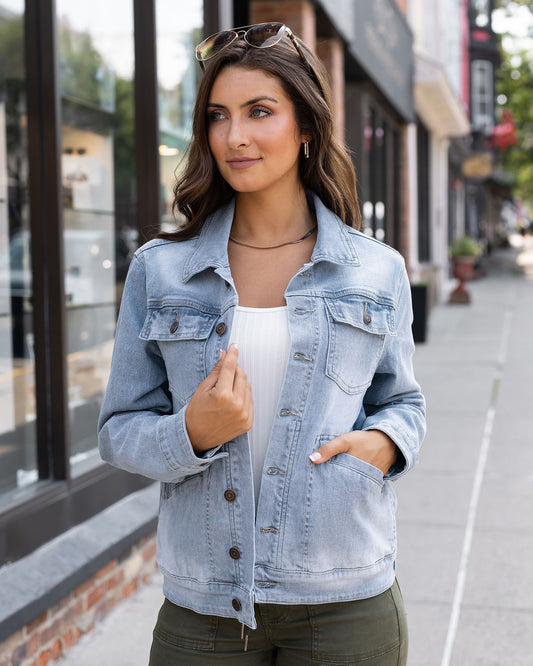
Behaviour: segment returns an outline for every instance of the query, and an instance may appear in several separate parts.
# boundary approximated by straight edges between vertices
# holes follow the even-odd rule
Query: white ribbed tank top
[[[237,306],[234,317],[230,339],[230,343],[237,342],[239,347],[239,364],[246,374],[251,387],[254,404],[254,419],[249,435],[250,440],[253,476],[256,505],[258,500],[264,461],[288,358],[290,346],[290,338],[288,324],[287,307],[263,308],[254,308]]]

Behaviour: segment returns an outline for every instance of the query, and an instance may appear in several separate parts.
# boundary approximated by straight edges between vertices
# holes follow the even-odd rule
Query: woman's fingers
[[[244,372],[238,364],[238,345],[232,344],[227,352],[221,352],[220,358],[214,369],[195,391],[187,407],[185,417],[188,434],[194,449],[199,451],[203,451],[228,441],[250,429],[253,418],[253,404],[251,396],[251,389]]]
[[[367,431],[352,431],[327,442],[309,456],[312,462],[319,464],[325,462],[338,453],[347,453],[364,461],[378,468],[385,474],[396,461],[397,451],[396,445],[390,437],[380,430],[369,430]]]
[[[236,343],[232,343],[221,361],[216,387],[217,391],[223,392],[225,391],[233,393],[235,378],[238,366],[238,347]]]
[[[224,360],[227,353],[226,350],[221,349],[220,352],[218,361],[209,375],[201,382],[199,386],[206,390],[210,390],[215,387],[219,379],[219,377]]]
[[[329,441],[323,445],[317,450],[309,456],[312,462],[319,463],[325,462],[338,453],[348,452],[348,447],[343,435],[341,436]]]
[[[245,385],[243,389],[244,393],[243,414],[245,418],[245,422],[246,430],[247,431],[251,428],[253,421],[253,414],[254,416],[252,393],[251,387],[246,380],[246,376],[244,372],[241,373],[244,375]]]

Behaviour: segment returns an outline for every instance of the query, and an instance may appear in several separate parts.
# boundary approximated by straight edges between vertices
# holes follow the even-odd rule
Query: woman
[[[118,322],[112,370],[99,424],[101,456],[115,466],[162,481],[157,559],[164,578],[165,600],[155,628],[150,664],[178,664],[406,664],[407,643],[405,613],[395,577],[395,497],[390,482],[414,466],[424,430],[424,401],[413,375],[410,292],[403,260],[394,250],[356,231],[359,219],[353,166],[333,135],[331,94],[321,63],[283,24],[270,23],[216,34],[196,48],[205,73],[199,87],[188,163],[175,188],[175,207],[187,218],[183,228],[140,247],[130,267]]]

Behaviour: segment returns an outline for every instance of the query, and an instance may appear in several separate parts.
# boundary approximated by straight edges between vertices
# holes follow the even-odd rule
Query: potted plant
[[[467,235],[463,235],[456,238],[450,247],[450,256],[452,261],[453,277],[459,280],[459,284],[450,296],[450,303],[470,303],[470,295],[465,284],[466,281],[472,279],[474,271],[474,266],[481,253],[480,246],[478,242]]]

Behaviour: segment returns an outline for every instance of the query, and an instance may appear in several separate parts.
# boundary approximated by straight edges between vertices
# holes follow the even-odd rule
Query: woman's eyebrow
[[[275,98],[265,95],[264,96],[260,96],[247,101],[240,105],[240,108],[244,108],[265,100],[267,100],[277,104],[280,101]],[[227,109],[225,105],[212,102],[208,102],[207,107],[213,107]]]

